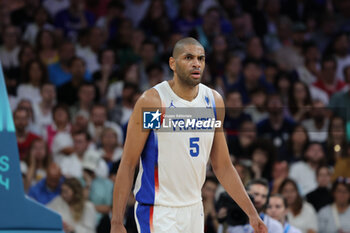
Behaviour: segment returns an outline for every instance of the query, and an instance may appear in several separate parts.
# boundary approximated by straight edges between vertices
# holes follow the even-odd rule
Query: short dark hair
[[[81,61],[85,67],[86,65],[86,64],[84,60],[85,59],[80,58],[82,57],[75,56],[73,57],[69,60],[68,66],[71,68],[72,67],[74,62],[77,60]]]
[[[91,140],[91,137],[89,133],[85,130],[78,130],[80,131],[72,132],[72,137],[79,135],[84,135],[86,140],[89,141]]]
[[[288,204],[286,198],[284,198],[281,194],[277,193],[273,194],[271,194],[269,200],[270,201],[272,197],[276,197],[281,199],[283,203],[285,208],[288,208]]]
[[[322,58],[321,64],[322,70],[324,67],[324,63],[329,62],[333,62],[336,67],[337,67],[337,63],[336,58],[332,55],[327,55]]]
[[[217,186],[219,183],[218,179],[214,176],[213,175],[209,175],[208,177],[207,175],[204,183],[205,185],[207,182],[211,182],[216,184]]]
[[[148,67],[147,65],[146,72],[148,74],[150,74],[151,71],[156,70],[163,72],[163,68],[161,64],[157,63],[154,63],[150,64]]]
[[[268,190],[269,186],[268,181],[264,178],[256,178],[258,179],[253,179],[247,183],[249,184],[246,185],[246,189],[249,190],[250,190],[251,186],[256,185],[261,185],[265,186]]]
[[[257,66],[257,67],[261,68],[261,64],[262,65],[260,61],[256,59],[252,58],[248,58],[244,60],[243,63],[243,68],[244,70],[247,66],[252,64]]]

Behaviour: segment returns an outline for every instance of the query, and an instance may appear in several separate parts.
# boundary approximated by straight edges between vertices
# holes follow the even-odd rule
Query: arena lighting
[[[3,72],[0,63],[0,233],[57,233],[63,233],[61,217],[56,213],[30,199],[25,195],[23,185],[20,169],[19,156],[14,124],[7,94]]]

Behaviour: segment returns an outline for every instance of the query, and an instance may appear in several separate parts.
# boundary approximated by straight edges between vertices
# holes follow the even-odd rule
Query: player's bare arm
[[[132,186],[135,169],[139,162],[142,151],[149,134],[149,130],[142,129],[142,108],[152,108],[162,106],[158,92],[154,89],[150,89],[143,94],[136,103],[128,124],[127,134],[122,157],[115,182],[113,197],[113,205],[111,225],[111,233],[117,233],[126,232],[123,223],[124,216],[126,205]]]
[[[210,156],[211,164],[214,172],[220,182],[223,186],[227,192],[238,204],[242,209],[248,215],[251,225],[256,233],[267,233],[267,229],[266,227],[260,218],[253,204],[250,200],[247,194],[239,176],[230,159],[227,145],[225,137],[223,130],[223,125],[221,125],[221,128],[216,130]],[[218,120],[224,121],[225,112],[225,108],[223,100],[221,96],[214,90],[213,93],[217,109],[217,116]]]

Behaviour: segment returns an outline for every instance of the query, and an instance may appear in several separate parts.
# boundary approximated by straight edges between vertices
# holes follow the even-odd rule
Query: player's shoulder
[[[161,106],[161,99],[157,90],[153,88],[146,90],[139,98],[137,101],[136,106],[139,107],[157,107]]]

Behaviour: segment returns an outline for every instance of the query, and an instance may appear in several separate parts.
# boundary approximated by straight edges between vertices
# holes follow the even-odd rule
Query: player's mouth
[[[199,79],[201,75],[200,71],[198,70],[191,72],[191,74],[192,78]]]

